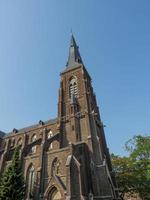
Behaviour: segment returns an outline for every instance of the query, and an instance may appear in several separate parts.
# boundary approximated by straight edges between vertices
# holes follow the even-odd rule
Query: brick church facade
[[[69,50],[69,57],[66,67],[63,72],[62,70],[60,83],[58,105],[58,114],[57,118],[45,122],[40,120],[38,124],[18,130],[14,128],[12,132],[7,134],[0,132],[0,171],[3,171],[11,161],[14,150],[17,145],[20,145],[23,164],[23,170],[26,183],[26,195],[25,200],[34,199],[38,200],[42,199],[47,200],[112,200],[119,199],[114,175],[111,164],[109,151],[106,142],[103,125],[101,121],[99,110],[96,100],[96,97],[91,84],[91,78],[83,63],[78,47],[73,36],[72,35]]]

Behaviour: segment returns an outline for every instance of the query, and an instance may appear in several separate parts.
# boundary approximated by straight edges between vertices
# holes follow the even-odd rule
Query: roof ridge
[[[17,133],[15,134],[19,134],[23,132],[26,132],[38,127],[40,124],[38,123],[36,124],[34,124],[23,128],[17,129]],[[56,123],[58,118],[57,117],[52,119],[50,119],[42,122],[44,122],[44,125],[49,124]],[[8,132],[8,133],[4,135],[8,136],[12,135],[15,133],[13,132]]]

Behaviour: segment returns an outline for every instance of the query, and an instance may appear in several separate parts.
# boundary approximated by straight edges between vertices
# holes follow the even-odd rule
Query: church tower
[[[22,161],[22,168],[25,179],[26,189],[25,200],[108,200],[119,200],[117,188],[114,175],[111,164],[110,156],[105,137],[103,124],[101,120],[99,109],[97,105],[96,98],[91,82],[91,78],[81,58],[74,36],[72,34],[69,50],[69,57],[65,68],[60,75],[61,78],[59,91],[58,110],[58,116],[54,119],[46,121],[40,120],[37,124],[20,129],[14,128],[12,132],[5,134],[0,131],[0,174],[4,171],[11,162],[14,150],[15,150],[16,146],[20,146],[20,153]]]
[[[81,183],[82,189],[82,195],[79,197],[82,199],[86,199],[82,197],[88,193],[89,199],[117,199],[117,192],[115,192],[116,183],[111,164],[109,152],[107,146],[105,137],[103,124],[100,117],[99,109],[97,105],[96,98],[91,82],[91,78],[88,72],[85,67],[79,52],[79,48],[76,43],[74,36],[72,34],[71,38],[69,50],[69,55],[65,70],[61,74],[61,80],[59,92],[58,113],[58,117],[60,130],[61,134],[60,147],[63,148],[69,145],[73,145],[77,146],[82,143],[85,146],[80,151],[76,153],[76,158],[81,166],[82,169],[80,173],[81,179],[83,182]]]

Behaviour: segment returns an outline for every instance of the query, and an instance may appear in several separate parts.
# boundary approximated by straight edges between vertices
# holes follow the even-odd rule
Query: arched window
[[[34,186],[35,178],[35,170],[33,166],[34,165],[31,165],[28,170],[27,185],[27,195],[29,199],[32,199],[33,197]]]
[[[52,137],[53,136],[53,132],[50,130],[48,133],[47,137],[48,139]]]
[[[73,94],[76,98],[78,94],[77,81],[76,77],[72,77],[70,80],[69,85],[69,95],[70,99],[72,96]]]
[[[50,130],[48,133],[47,137],[48,139],[52,137],[53,136],[53,132]],[[53,145],[51,141],[50,145],[49,150],[52,150],[53,149]]]
[[[33,135],[31,139],[31,143],[35,142],[37,138],[36,135]],[[36,145],[34,145],[33,147],[32,145],[31,152],[32,153],[36,153]]]

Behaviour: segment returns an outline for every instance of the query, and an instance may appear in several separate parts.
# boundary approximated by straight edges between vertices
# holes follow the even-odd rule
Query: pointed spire
[[[67,65],[67,67],[72,67],[79,63],[83,64],[82,59],[80,55],[79,49],[77,45],[74,37],[72,33],[71,38],[69,50],[69,55]]]

